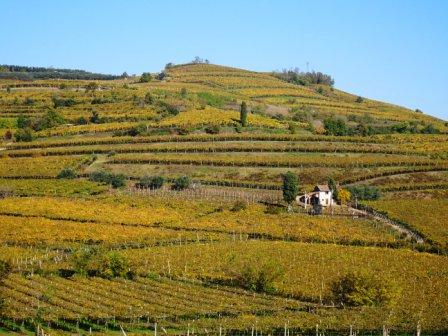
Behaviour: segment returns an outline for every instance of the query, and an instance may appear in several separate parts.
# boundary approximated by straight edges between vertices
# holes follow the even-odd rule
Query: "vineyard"
[[[169,66],[146,82],[135,76],[95,81],[58,79],[32,80],[0,79],[0,332],[13,334],[88,335],[284,335],[379,335],[387,329],[390,335],[414,335],[418,325],[424,335],[447,335],[448,269],[448,127],[446,121],[391,104],[360,97],[323,84],[291,84],[272,74],[201,63]],[[288,171],[298,178],[297,195],[301,195],[333,180],[341,194],[349,197],[319,214],[295,203],[287,207],[282,191]],[[365,291],[349,301],[337,291],[352,283]],[[333,132],[330,128],[332,120],[344,123],[344,133]],[[248,115],[243,123],[243,105]]]

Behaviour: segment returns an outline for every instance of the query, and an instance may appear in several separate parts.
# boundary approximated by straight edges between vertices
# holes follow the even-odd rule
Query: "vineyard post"
[[[154,326],[154,336],[157,336],[157,324],[155,321]]]

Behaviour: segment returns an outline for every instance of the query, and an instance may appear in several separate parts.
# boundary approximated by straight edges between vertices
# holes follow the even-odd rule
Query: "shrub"
[[[84,117],[80,116],[82,117],[80,117],[75,120],[75,124],[78,125],[84,125],[88,124],[88,120]]]
[[[334,281],[331,285],[332,298],[338,303],[345,306],[376,306],[385,305],[391,303],[397,294],[397,289],[389,282],[376,276],[360,272],[353,272],[345,275]]]
[[[93,110],[91,115],[90,119],[89,119],[91,123],[95,123],[97,124],[102,122],[103,121],[99,114],[96,110]]]
[[[137,136],[143,134],[147,131],[147,128],[145,124],[141,123],[133,127],[126,132],[127,134],[128,135],[133,136]]]
[[[436,128],[431,124],[429,124],[425,126],[421,131],[422,134],[439,134],[440,132],[440,130]]]
[[[1,260],[0,261],[0,283],[10,274],[12,270],[12,266],[10,262],[9,261]]]
[[[264,212],[267,214],[277,215],[283,212],[284,211],[283,207],[276,205],[272,204],[268,204]]]
[[[324,120],[324,124],[325,132],[328,135],[342,136],[348,134],[348,130],[347,125],[345,121],[339,118],[328,118]]]
[[[92,181],[104,183],[109,184],[114,188],[118,188],[124,186],[125,184],[125,176],[122,174],[115,174],[104,171],[98,171],[91,173],[89,179]]]
[[[52,99],[54,108],[63,107],[68,107],[72,106],[76,104],[76,101],[72,98],[61,98],[53,97]]]
[[[57,178],[62,179],[72,179],[76,178],[76,171],[72,168],[68,167],[63,169],[62,169],[57,176]]]
[[[91,91],[93,92],[97,90],[99,87],[98,83],[94,82],[92,82],[88,83],[85,87],[85,90],[86,92]]]
[[[10,187],[4,186],[0,186],[0,199],[1,199],[13,196],[14,195],[14,191]]]
[[[109,179],[109,183],[113,188],[117,188],[121,187],[125,185],[125,176],[122,174],[110,174]]]
[[[54,110],[49,110],[43,117],[36,120],[32,123],[32,128],[36,131],[38,131],[54,127],[62,124],[66,122],[64,118],[61,114]]]
[[[24,104],[28,106],[31,106],[35,104],[35,100],[29,97],[28,97],[24,100]]]
[[[150,82],[152,79],[152,75],[150,73],[146,72],[142,73],[142,74],[140,78],[140,82],[144,83],[146,82]]]
[[[4,139],[7,140],[8,140],[12,139],[13,135],[11,131],[12,130],[7,130],[4,135]]]
[[[219,134],[220,132],[220,126],[218,125],[210,125],[205,128],[205,132],[208,134]]]
[[[23,128],[25,129],[20,129],[15,132],[14,136],[16,141],[19,142],[29,142],[33,140],[33,134],[31,129],[29,128]]]
[[[149,177],[147,176],[143,176],[135,186],[138,188],[147,189],[152,189],[152,190],[156,189],[160,189],[163,185],[165,181],[164,177],[158,176]]]
[[[257,260],[249,260],[241,266],[231,266],[230,274],[234,279],[237,285],[246,289],[257,292],[274,293],[278,291],[275,287],[275,281],[280,280],[284,275],[284,270],[282,266],[279,262],[272,260],[263,261]]]
[[[181,191],[179,190],[184,190],[190,187],[191,183],[191,179],[187,176],[184,176],[177,178],[174,182],[171,189]]]
[[[144,100],[145,104],[151,105],[152,103],[153,105],[154,99],[151,93],[149,92],[148,91],[145,95]]]
[[[356,103],[362,103],[364,100],[364,98],[360,96],[359,95],[356,99]]]
[[[241,200],[237,200],[239,201],[236,201],[230,210],[233,212],[236,212],[241,211],[247,209],[247,203]]]
[[[17,126],[19,129],[28,128],[26,127],[31,127],[31,119],[28,117],[21,115],[17,118]]]
[[[71,256],[71,263],[75,273],[91,276],[98,276],[110,279],[110,278],[119,277],[134,278],[135,273],[131,268],[126,257],[116,252],[107,252],[95,247],[83,247],[74,251]]]

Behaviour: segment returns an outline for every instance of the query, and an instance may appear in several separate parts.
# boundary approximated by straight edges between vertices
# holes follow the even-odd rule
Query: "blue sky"
[[[375,1],[350,0],[342,1],[295,1],[291,0],[259,1],[205,1],[81,0],[74,1],[38,0],[0,0],[0,64],[10,64],[75,68],[107,73],[137,73],[160,70],[167,62],[184,63],[198,56],[209,59],[213,63],[264,71],[293,67],[318,70],[331,74],[335,78],[336,87],[360,95],[423,110],[427,113],[448,120],[447,96],[448,66],[448,1],[379,0]]]

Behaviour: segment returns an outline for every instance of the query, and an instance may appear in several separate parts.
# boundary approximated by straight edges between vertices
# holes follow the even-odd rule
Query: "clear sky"
[[[222,0],[157,1],[131,0],[78,0],[74,1],[48,0],[0,0],[0,64],[9,64],[77,68],[97,72],[120,74],[124,71],[139,74],[144,71],[159,71],[167,62],[182,63],[192,60],[196,56],[209,59],[213,63],[264,71],[293,67],[318,70],[331,74],[335,79],[336,87],[360,95],[423,110],[427,113],[448,120],[448,1],[440,0],[377,0],[315,1],[271,0]]]

